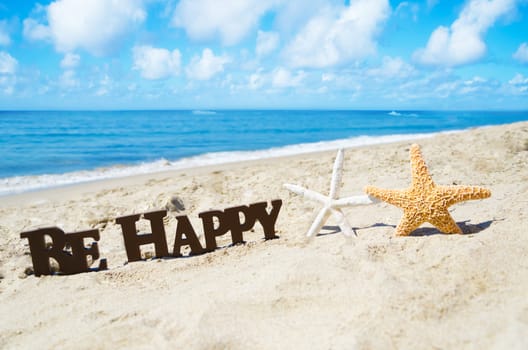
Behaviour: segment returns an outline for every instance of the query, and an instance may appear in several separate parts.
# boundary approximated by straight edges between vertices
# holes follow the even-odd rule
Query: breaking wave
[[[216,165],[236,162],[317,152],[342,148],[348,148],[427,138],[441,133],[422,133],[420,134],[403,134],[380,136],[361,136],[331,141],[298,144],[262,150],[250,151],[216,152],[175,160],[160,159],[156,161],[132,165],[119,165],[108,167],[57,174],[18,176],[0,179],[0,196],[38,190],[55,187],[99,180],[124,177],[135,175],[153,173],[170,170],[179,170],[203,166]]]

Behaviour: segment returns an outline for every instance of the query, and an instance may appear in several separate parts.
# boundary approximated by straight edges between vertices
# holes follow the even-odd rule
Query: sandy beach
[[[308,242],[304,236],[320,207],[282,188],[284,183],[294,183],[325,194],[329,188],[335,151],[136,176],[77,185],[0,198],[0,349],[46,349],[63,348],[100,349],[116,348],[259,349],[528,349],[528,121],[441,135],[418,141],[435,183],[483,186],[491,190],[492,198],[453,205],[449,211],[465,233],[461,235],[445,235],[426,223],[409,237],[394,237],[394,232],[402,213],[400,209],[385,203],[343,209],[357,236],[346,239],[331,218],[319,236]],[[283,204],[276,224],[278,239],[265,241],[260,225],[243,236],[248,243],[231,247],[229,234],[218,238],[220,250],[192,257],[157,259],[127,263],[121,228],[115,221],[115,217],[170,208],[165,224],[169,247],[173,244],[177,215],[187,215],[196,231],[201,231],[199,212],[282,198]],[[99,253],[108,260],[108,270],[74,275],[36,277],[30,273],[31,261],[27,240],[19,238],[22,231],[55,225],[68,232],[97,228],[100,232]],[[347,196],[363,194],[365,185],[401,189],[410,186],[409,141],[346,150],[341,194]],[[180,198],[186,209],[179,212],[168,206],[173,195]],[[142,250],[146,258],[152,254],[152,246]],[[147,222],[141,222],[140,229],[149,230]]]

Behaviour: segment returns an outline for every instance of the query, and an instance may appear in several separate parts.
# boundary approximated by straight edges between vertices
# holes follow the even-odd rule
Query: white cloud
[[[365,57],[375,53],[376,49],[375,37],[382,25],[389,15],[390,7],[387,0],[351,0],[349,6],[342,6],[328,7],[321,9],[319,13],[308,21],[287,47],[284,52],[291,66],[298,67],[326,67]]]
[[[15,59],[6,52],[0,50],[0,93],[7,95],[13,95],[18,81],[18,76],[15,74],[17,69],[18,63]]]
[[[8,53],[4,51],[0,51],[0,74],[14,74],[16,71],[18,65],[18,61]]]
[[[288,69],[283,67],[278,67],[271,71],[265,72],[263,68],[260,68],[250,75],[248,79],[247,85],[244,85],[244,88],[248,88],[252,90],[257,90],[265,86],[275,89],[281,89],[301,86],[306,79],[307,75],[304,71],[300,70],[293,73]],[[276,90],[268,90],[272,92]]]
[[[513,58],[523,63],[528,63],[528,43],[525,42],[521,44],[520,45],[517,50],[513,55]]]
[[[272,73],[272,86],[278,88],[295,87],[300,86],[307,74],[303,71],[299,71],[294,75],[288,70],[284,68],[280,67],[275,69]]]
[[[486,45],[483,40],[483,37],[490,27],[500,18],[510,13],[515,10],[515,0],[470,0],[462,10],[456,21],[448,28],[444,26],[439,26],[433,31],[425,48],[418,49],[413,56],[415,60],[423,64],[453,66],[469,63],[477,60],[485,54],[486,50]]]
[[[59,84],[61,88],[66,89],[71,89],[80,86],[80,82],[78,78],[77,80],[76,74],[74,70],[65,70],[59,78]]]
[[[95,93],[96,96],[103,96],[108,94],[109,93],[113,83],[111,79],[108,75],[109,74],[105,74],[103,78],[100,80],[98,89]]]
[[[28,18],[23,21],[23,32],[24,36],[28,39],[37,41],[38,40],[50,40],[52,35],[49,27],[45,25],[39,23],[35,20],[31,18]]]
[[[8,26],[7,21],[0,21],[0,46],[6,46],[10,45],[11,41],[8,30]]]
[[[14,93],[15,89],[15,85],[17,80],[16,76],[12,75],[0,75],[0,90],[3,94],[7,95],[11,95]]]
[[[312,0],[308,1],[304,0],[284,0],[280,2],[280,7],[275,16],[274,24],[282,34],[287,34],[295,32],[299,28],[306,24],[307,21],[321,11],[321,9],[330,6],[335,6],[342,5],[343,1],[341,0]]]
[[[394,12],[395,15],[399,15],[400,17],[405,18],[409,12],[412,17],[413,21],[417,21],[418,17],[419,8],[418,4],[405,1],[400,3],[399,3]]]
[[[524,77],[522,74],[518,73],[509,81],[510,86],[511,85],[523,85],[528,84],[528,77]]]
[[[476,76],[471,79],[464,81],[464,84],[467,85],[474,85],[483,83],[487,82],[487,79],[483,78],[479,76]]]
[[[264,56],[269,54],[275,50],[279,45],[279,34],[275,32],[266,32],[259,30],[257,35],[257,39],[255,53],[256,51],[257,56]]]
[[[335,74],[331,73],[323,73],[321,76],[321,81],[324,82],[330,82],[335,80],[336,78]]]
[[[371,69],[367,71],[367,74],[373,76],[381,78],[404,78],[412,75],[415,73],[415,69],[410,65],[404,61],[399,57],[392,58],[388,56],[384,56],[382,61],[382,65],[380,67]]]
[[[153,80],[166,78],[170,76],[179,74],[181,66],[181,55],[178,49],[173,50],[172,52],[163,48],[156,48],[149,46],[135,46],[133,49],[133,53],[134,65],[132,69],[139,70],[143,78]]]
[[[72,53],[67,53],[63,58],[60,63],[61,68],[73,68],[77,67],[80,61],[80,55]]]
[[[326,94],[328,91],[328,87],[326,86],[323,86],[319,87],[316,91],[317,93],[322,94]]]
[[[488,87],[486,84],[488,80],[478,76],[476,76],[471,79],[465,81],[461,84],[463,85],[460,90],[460,94],[465,94],[474,93],[482,90]]]
[[[528,78],[523,75],[519,73],[517,73],[508,83],[510,84],[516,94],[519,93],[523,94],[528,93]]]
[[[202,56],[194,56],[189,64],[186,69],[187,76],[192,79],[199,80],[209,80],[215,75],[223,71],[224,69],[224,65],[231,61],[228,56],[223,55],[219,56],[215,56],[213,52],[209,48],[203,49]]]
[[[440,0],[427,0],[427,9],[430,10],[435,6],[436,6],[439,1]]]
[[[172,26],[183,28],[191,39],[196,40],[210,40],[219,36],[224,45],[233,45],[238,43],[250,33],[258,24],[260,17],[273,7],[277,0],[224,0],[220,2],[217,0],[181,0],[176,7],[171,22]]]
[[[51,40],[54,44],[56,49],[61,52],[70,52],[80,48],[96,55],[102,55],[115,49],[120,40],[136,25],[142,23],[146,17],[146,13],[144,9],[143,0],[56,0],[45,8],[48,25],[40,23],[34,19],[30,18],[24,20],[24,35],[28,38],[34,40]]]
[[[265,78],[262,73],[262,69],[258,69],[256,73],[251,74],[248,80],[248,87],[253,90],[257,90],[258,89],[264,85]]]

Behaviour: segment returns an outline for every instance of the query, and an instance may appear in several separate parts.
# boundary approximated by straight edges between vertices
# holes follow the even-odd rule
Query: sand
[[[317,204],[307,202],[281,187],[287,181],[321,192],[328,191],[335,151],[110,180],[0,198],[0,349],[41,349],[64,348],[97,349],[120,348],[261,349],[305,348],[316,349],[528,349],[528,122],[440,135],[418,141],[436,184],[478,185],[492,189],[491,199],[466,202],[451,207],[451,214],[463,229],[464,235],[445,235],[426,224],[408,237],[393,236],[402,210],[384,203],[343,209],[357,236],[347,240],[330,219],[321,234],[307,242],[304,236],[318,209]],[[187,214],[197,231],[201,231],[198,212],[281,198],[284,202],[276,225],[279,239],[264,241],[261,226],[244,235],[245,245],[230,246],[229,234],[219,239],[220,249],[204,255],[169,259],[152,259],[128,264],[120,228],[114,221],[115,217],[165,208],[172,195],[180,197],[186,208],[184,212],[171,211],[166,224],[168,244],[172,249],[177,215]],[[27,241],[19,238],[20,232],[45,226],[58,226],[69,232],[99,227],[101,233],[100,252],[108,260],[109,270],[66,276],[28,276],[31,263]],[[410,184],[409,141],[345,150],[342,196],[361,194],[367,184],[385,188],[405,188]],[[142,251],[148,257],[152,247]]]

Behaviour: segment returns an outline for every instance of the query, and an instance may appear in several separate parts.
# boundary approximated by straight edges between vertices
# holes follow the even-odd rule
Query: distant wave
[[[428,138],[438,134],[452,133],[457,131],[446,132],[413,134],[401,134],[381,136],[362,136],[330,141],[299,144],[263,150],[251,151],[216,152],[172,161],[161,159],[157,161],[127,166],[120,165],[109,167],[58,174],[53,174],[26,176],[19,176],[0,179],[0,196],[86,182],[144,174],[153,173],[170,170],[178,170],[204,166],[277,157],[332,150],[340,148],[348,148],[410,140]]]
[[[217,114],[217,112],[208,110],[194,110],[193,109],[192,114],[199,115],[213,115]]]
[[[413,117],[418,117],[419,115],[415,113],[401,113],[394,111],[390,111],[392,112],[387,113],[388,115],[392,116],[396,116]]]

